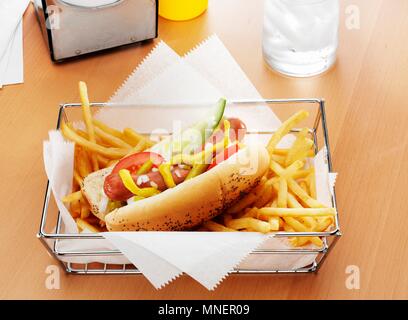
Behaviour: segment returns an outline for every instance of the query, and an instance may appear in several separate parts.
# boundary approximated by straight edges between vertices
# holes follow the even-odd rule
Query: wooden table
[[[182,54],[214,32],[219,36],[262,95],[266,97],[324,97],[327,101],[328,120],[335,169],[340,173],[337,183],[338,200],[343,236],[318,275],[294,276],[230,276],[213,292],[209,292],[190,278],[184,276],[160,291],[154,290],[147,280],[140,276],[115,277],[111,276],[67,276],[61,272],[61,289],[47,290],[45,284],[47,265],[57,264],[46,252],[35,236],[38,227],[46,178],[43,167],[42,144],[49,130],[55,126],[58,103],[64,101],[78,101],[77,82],[81,79],[88,82],[93,101],[104,101],[108,98],[158,41],[142,46],[135,46],[59,65],[50,62],[32,7],[27,11],[24,18],[24,48],[25,84],[6,87],[0,90],[0,126],[2,135],[0,165],[1,170],[0,189],[2,222],[0,226],[1,265],[0,298],[36,298],[47,299],[70,298],[133,298],[137,299],[210,298],[308,299],[321,298],[408,298],[408,274],[405,269],[408,258],[408,211],[407,207],[408,157],[408,112],[408,46],[404,40],[408,29],[408,2],[404,0],[348,0],[342,1],[341,35],[338,61],[334,68],[322,76],[305,79],[286,78],[272,72],[266,66],[261,56],[262,1],[224,0],[211,1],[208,12],[195,20],[179,23],[160,19],[159,36],[178,52]],[[361,13],[359,30],[346,29],[346,6],[356,3]],[[360,268],[360,290],[346,289],[346,269],[350,264]]]

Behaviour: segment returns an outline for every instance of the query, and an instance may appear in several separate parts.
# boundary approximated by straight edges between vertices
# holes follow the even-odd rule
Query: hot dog
[[[105,221],[109,231],[137,230],[182,230],[193,227],[217,215],[255,185],[267,169],[269,160],[268,153],[263,146],[248,146],[240,148],[240,142],[243,138],[246,130],[245,126],[238,118],[224,120],[198,149],[191,155],[192,163],[183,164],[175,163],[152,151],[143,152],[126,157],[119,161],[115,167],[101,170],[93,173],[84,179],[83,191],[92,207],[92,212],[99,218]],[[210,156],[210,163],[201,163],[197,161],[199,155]],[[251,159],[250,164],[244,163],[242,159],[246,160]],[[112,202],[116,205],[112,209]],[[228,128],[223,127],[228,124]]]
[[[132,197],[132,193],[124,185],[118,173],[121,168],[128,168],[134,171],[142,164],[139,159],[130,159],[135,156],[131,156],[124,159],[114,167],[111,174],[106,177],[104,184],[104,191],[108,198],[114,201],[125,201]],[[138,187],[144,188],[149,187],[154,187],[161,191],[167,189],[166,185],[162,176],[157,170],[157,166],[161,164],[164,160],[160,155],[150,152],[143,152],[138,156],[145,162],[149,159],[151,159],[156,170],[143,174],[138,174],[132,173],[132,178]],[[228,118],[227,120],[230,124],[229,134],[231,142],[235,142],[238,138],[240,142],[244,137],[246,130],[246,126],[240,119],[234,118]],[[184,181],[190,171],[179,164],[171,167],[172,178],[176,185],[177,185]],[[216,130],[208,139],[208,143],[216,144],[221,142],[224,138],[224,121],[220,126],[220,130]],[[233,153],[225,153],[223,152],[214,159],[225,159]],[[202,145],[196,152],[202,151],[206,145]],[[210,165],[213,167],[215,163]],[[221,156],[225,158],[220,158]],[[137,165],[139,161],[139,166]]]

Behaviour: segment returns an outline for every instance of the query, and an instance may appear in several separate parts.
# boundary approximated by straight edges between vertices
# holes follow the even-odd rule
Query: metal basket
[[[139,270],[131,264],[81,263],[63,262],[62,257],[100,257],[123,256],[121,252],[117,250],[91,251],[62,251],[57,249],[58,240],[75,240],[92,241],[98,239],[104,239],[101,235],[88,233],[63,233],[61,226],[62,222],[60,214],[56,206],[52,204],[51,189],[47,181],[39,231],[37,235],[51,255],[60,262],[63,268],[67,273],[83,275],[88,274],[142,274]],[[236,268],[233,273],[241,274],[254,273],[258,274],[289,273],[310,273],[318,271],[329,253],[333,248],[341,235],[339,220],[336,203],[335,192],[331,198],[332,205],[336,210],[334,227],[330,231],[322,232],[276,232],[275,237],[304,237],[317,236],[323,239],[323,248],[294,248],[278,250],[268,249],[260,249],[252,251],[251,256],[264,255],[294,254],[303,255],[307,254],[317,255],[310,265],[297,269],[284,270],[268,268],[252,268],[248,269]],[[327,149],[327,164],[329,172],[333,172],[332,168],[325,110],[325,103],[323,99],[264,99],[260,100],[246,100],[232,101],[233,104],[243,106],[266,105],[271,108],[280,119],[285,119],[301,108],[309,111],[311,115],[308,126],[315,142],[316,151],[325,145]],[[70,113],[75,113],[79,116],[81,111],[78,103],[60,104],[57,126],[57,130],[62,120],[67,120],[71,115]],[[91,108],[98,109],[112,106],[112,104],[104,103],[92,103]],[[270,134],[274,131],[257,131],[256,133]],[[292,132],[297,132],[301,129],[293,129]]]

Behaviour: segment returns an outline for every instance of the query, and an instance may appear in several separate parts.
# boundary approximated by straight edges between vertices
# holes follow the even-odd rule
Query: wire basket
[[[47,181],[39,230],[37,236],[51,255],[60,262],[65,272],[73,274],[142,274],[137,268],[130,263],[116,264],[89,262],[93,260],[100,261],[110,257],[121,257],[125,258],[119,250],[61,250],[58,246],[59,241],[92,241],[104,239],[101,235],[92,233],[64,233],[63,226],[60,213],[51,194],[51,187]],[[321,267],[329,252],[333,249],[341,234],[335,196],[335,191],[331,196],[331,206],[337,210],[334,219],[334,225],[330,230],[323,232],[275,232],[275,237],[306,237],[317,236],[322,238],[323,246],[319,248],[299,247],[280,249],[256,249],[250,255],[252,259],[271,257],[271,255],[314,255],[313,261],[306,266],[294,269],[285,269],[264,267],[260,268],[256,267],[234,268],[233,273],[243,274],[250,273],[262,274],[285,273],[310,273],[317,272]],[[316,152],[323,147],[327,147],[326,161],[328,172],[333,172],[332,167],[326,119],[325,110],[325,103],[323,99],[262,99],[258,100],[242,100],[229,102],[228,107],[232,105],[246,108],[256,113],[259,106],[266,106],[272,109],[279,119],[286,119],[300,109],[308,110],[311,116],[307,120],[306,126],[309,128],[315,142]],[[163,117],[162,111],[151,105],[128,106],[124,105],[114,105],[107,103],[92,103],[91,108],[96,111],[105,108],[115,108],[115,112],[122,110],[138,110],[139,114],[143,111],[143,119],[147,114]],[[81,119],[81,105],[77,103],[60,104],[57,125],[58,130],[62,120],[73,121]],[[270,134],[274,132],[268,128],[248,128],[247,134]],[[147,134],[151,133],[140,129],[137,123],[134,128],[141,133]],[[300,129],[293,129],[292,132],[299,132]],[[177,108],[183,109],[182,105],[178,104]],[[82,264],[81,259],[88,261]],[[174,107],[174,104],[164,108]]]

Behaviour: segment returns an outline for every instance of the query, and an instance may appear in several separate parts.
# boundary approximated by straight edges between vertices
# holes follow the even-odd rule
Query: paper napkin
[[[0,89],[3,85],[21,83],[23,82],[23,48],[22,25],[22,16],[28,5],[29,0],[10,1],[8,0],[0,0],[0,30],[1,28],[0,37]]]

